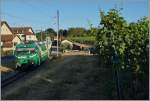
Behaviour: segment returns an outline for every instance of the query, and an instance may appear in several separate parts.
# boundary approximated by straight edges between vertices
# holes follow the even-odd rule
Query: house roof
[[[60,42],[63,44],[64,43],[74,44],[70,41],[68,40],[64,40]]]
[[[8,42],[13,40],[13,35],[1,35],[1,41],[4,42]]]
[[[17,35],[15,35],[13,39],[13,40],[17,37],[21,42],[21,38]]]
[[[35,35],[33,33],[29,32],[27,32],[26,35]]]
[[[13,34],[13,32],[11,28],[6,21],[0,21],[0,25],[1,27],[4,23],[8,28]]]
[[[72,44],[79,46],[85,47],[90,48],[88,47],[92,47],[94,46],[90,45],[83,44],[75,42]]]
[[[31,28],[33,27],[11,27],[12,30],[14,34],[18,34],[23,33],[26,35],[33,35],[34,33],[33,29]],[[29,29],[31,29],[33,33],[29,32]]]

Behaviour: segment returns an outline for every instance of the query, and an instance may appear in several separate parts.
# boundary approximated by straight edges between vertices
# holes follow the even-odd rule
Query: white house
[[[22,41],[37,41],[36,34],[35,36],[34,32],[31,27],[13,27],[11,28],[13,32],[13,33],[19,37]]]
[[[13,46],[18,43],[20,43],[21,40],[15,35],[13,34],[12,30],[9,25],[8,25],[6,21],[1,21],[1,33],[0,31],[1,37],[1,44],[3,51],[13,50],[11,49],[15,48]]]

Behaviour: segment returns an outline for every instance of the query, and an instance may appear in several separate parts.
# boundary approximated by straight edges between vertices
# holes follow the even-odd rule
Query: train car
[[[16,59],[16,69],[19,70],[25,69],[25,67],[29,67],[29,65],[31,65],[35,67],[41,64],[41,62],[46,61],[48,57],[48,51],[45,44],[43,43],[33,42],[29,42],[27,43],[21,43],[16,45],[15,55]]]

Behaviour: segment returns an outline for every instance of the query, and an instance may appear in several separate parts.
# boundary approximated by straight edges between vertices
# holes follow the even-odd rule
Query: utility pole
[[[41,29],[41,42],[42,40],[42,27]]]
[[[14,42],[12,39],[13,43],[13,56],[14,54],[14,49],[15,45],[14,47]],[[13,33],[13,39],[15,38]]]
[[[0,69],[2,66],[1,65],[1,61],[2,49],[2,47],[1,36],[2,32],[1,34],[2,30],[1,32],[1,25],[2,27],[1,23],[2,25],[1,20],[0,19],[0,21]],[[3,7],[0,7],[0,12],[1,12],[1,8]],[[0,13],[0,18],[1,19],[1,15]],[[1,90],[0,93],[2,93]],[[1,71],[0,74],[1,76]],[[0,0],[0,2],[1,2],[1,1]]]
[[[57,10],[57,57],[58,55],[58,50],[59,52],[58,47],[58,43],[59,37],[58,39],[59,31],[59,10]]]
[[[2,33],[1,28],[2,24],[1,26],[1,20],[0,21],[0,69],[1,67],[1,61],[2,51],[2,47],[1,36],[1,31]],[[1,14],[0,17],[1,18]],[[1,76],[1,72],[0,74]],[[0,8],[0,10],[1,10],[1,9]]]

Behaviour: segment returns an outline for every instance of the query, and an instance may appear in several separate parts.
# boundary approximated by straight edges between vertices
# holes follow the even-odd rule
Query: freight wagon
[[[26,68],[30,66],[28,65],[32,65],[32,67],[35,67],[41,64],[41,62],[43,62],[47,60],[48,56],[48,49],[46,48],[46,44],[44,43],[33,42],[29,42],[27,43],[21,43],[16,45],[15,55],[16,59],[16,69],[21,70]]]

